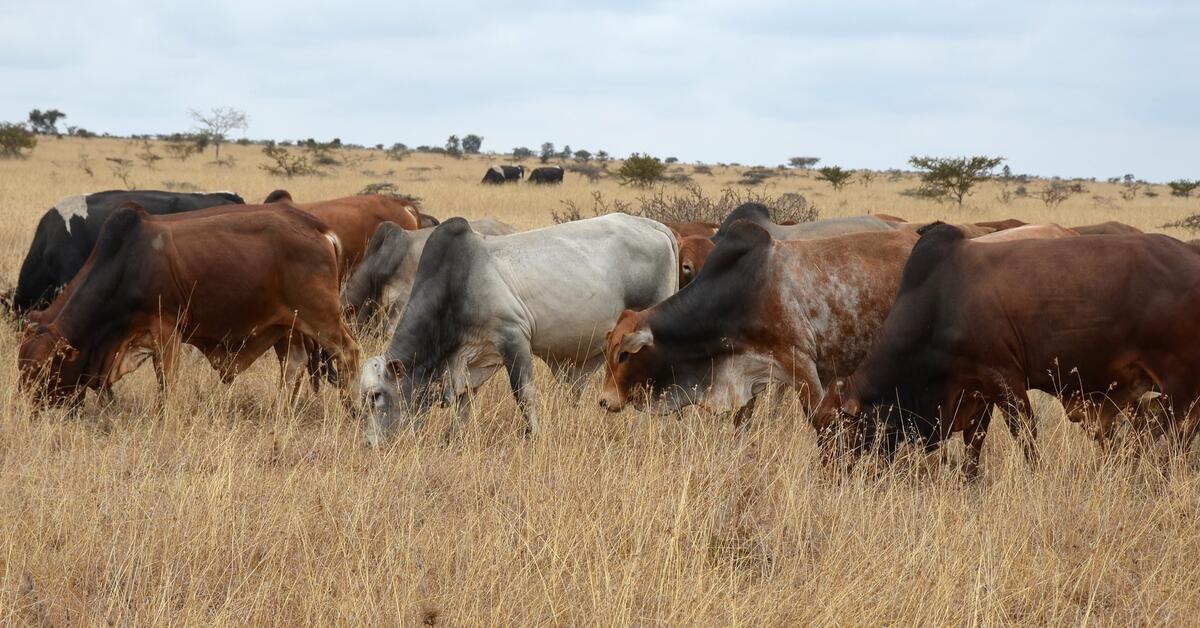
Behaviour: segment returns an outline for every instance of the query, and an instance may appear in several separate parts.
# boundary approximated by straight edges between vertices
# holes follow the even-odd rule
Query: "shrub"
[[[655,157],[633,153],[622,164],[617,173],[622,185],[631,185],[637,187],[648,187],[662,179],[667,169],[667,165]]]
[[[110,162],[110,168],[114,176],[120,179],[127,189],[135,189],[136,185],[132,182],[131,178],[133,162],[127,159],[116,157],[105,157],[106,161]]]
[[[853,178],[854,172],[845,170],[838,166],[827,166],[819,169],[815,179],[829,182],[835,191],[840,191]]]
[[[595,182],[607,175],[607,170],[598,166],[590,165],[589,164],[574,164],[567,166],[566,170],[570,172],[579,174],[587,178],[591,182]]]
[[[263,153],[272,163],[259,165],[261,169],[273,175],[285,177],[289,179],[298,176],[306,176],[318,174],[318,170],[309,163],[307,156],[303,155],[292,155],[288,149],[273,145],[269,145],[263,148]]]
[[[534,156],[534,152],[530,149],[526,147],[517,147],[512,150],[512,156],[514,160],[520,160],[532,158]]]
[[[1051,181],[1039,192],[1039,198],[1043,201],[1047,208],[1056,207],[1069,198],[1075,191],[1073,186],[1061,181]]]
[[[919,195],[939,201],[954,201],[961,210],[964,200],[978,182],[985,180],[990,176],[990,171],[1004,161],[1004,157],[974,156],[970,157],[946,158],[912,156],[908,162],[922,172],[921,177],[922,184],[917,191]]]
[[[554,144],[551,142],[546,142],[541,145],[539,157],[541,163],[548,163],[556,154]]]
[[[573,156],[575,160],[580,163],[586,163],[590,161],[592,157],[592,155],[589,151],[580,149],[574,152]]]
[[[592,192],[592,206],[585,210],[570,200],[559,201],[565,207],[562,212],[552,211],[552,217],[557,224],[617,212],[622,212],[649,218],[662,222],[687,222],[698,221],[720,223],[733,209],[747,202],[758,202],[767,206],[772,220],[781,223],[811,222],[818,217],[817,207],[809,204],[803,196],[795,193],[786,193],[775,197],[763,194],[757,194],[751,190],[723,189],[719,197],[710,197],[697,185],[691,184],[670,192],[662,189],[651,195],[638,198],[636,208],[630,203],[615,199],[607,202],[599,191]]]
[[[31,151],[36,145],[34,134],[27,130],[22,124],[10,123],[0,123],[0,158],[21,158],[29,156],[25,151]]]
[[[713,176],[713,172],[710,166],[701,164],[693,167],[693,174],[701,175]]]
[[[756,167],[744,171],[737,183],[746,187],[751,187],[759,185],[770,178],[776,176],[776,173],[768,169],[760,167]]]
[[[142,152],[137,153],[136,157],[143,162],[147,169],[154,169],[157,162],[163,159],[162,157],[153,151],[153,147],[148,140],[143,142],[142,147]]]
[[[1200,232],[1200,214],[1193,214],[1184,218],[1161,225],[1161,228],[1180,228],[1188,231],[1193,234]]]
[[[1172,181],[1167,184],[1171,190],[1171,195],[1179,197],[1188,198],[1195,189],[1200,186],[1200,180],[1192,181],[1194,180],[1179,179],[1181,180]]]
[[[462,151],[468,154],[479,154],[481,149],[484,138],[481,136],[474,134],[468,134],[462,138],[461,145]]]
[[[1143,182],[1137,180],[1133,174],[1126,174],[1121,180],[1122,187],[1120,194],[1125,201],[1132,201],[1143,187]]]

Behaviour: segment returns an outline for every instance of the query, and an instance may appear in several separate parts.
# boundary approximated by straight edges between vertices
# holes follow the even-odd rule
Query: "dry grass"
[[[834,481],[819,470],[811,431],[790,394],[759,405],[752,431],[743,440],[716,418],[689,411],[681,420],[603,413],[594,407],[597,379],[581,407],[574,407],[543,370],[539,374],[544,432],[528,443],[500,377],[482,390],[475,420],[452,447],[437,443],[446,415],[440,410],[426,433],[402,436],[384,450],[369,450],[330,390],[309,396],[294,411],[278,403],[277,369],[265,360],[228,388],[200,360],[188,359],[178,386],[160,409],[149,368],[121,383],[110,408],[90,401],[77,416],[35,413],[15,392],[15,329],[0,335],[0,437],[0,624],[199,624],[682,625],[1179,623],[1200,617],[1200,493],[1192,464],[1163,473],[1159,451],[1144,457],[1100,455],[1051,398],[1038,399],[1045,465],[1031,472],[1003,428],[992,430],[980,483],[965,485],[934,457]],[[206,189],[234,189],[252,201],[281,186],[303,200],[351,194],[370,182],[389,181],[420,197],[433,215],[494,216],[523,228],[548,224],[561,198],[588,204],[591,190],[631,201],[639,192],[571,177],[563,187],[479,187],[486,160],[414,156],[397,163],[379,155],[323,178],[277,181],[256,168],[263,161],[255,147],[229,147],[235,169],[163,159],[155,172],[136,165],[132,179],[145,188],[182,180]],[[103,158],[139,152],[134,141],[43,140],[30,160],[0,162],[0,276],[12,281],[38,216],[60,196],[117,186]],[[973,196],[967,218],[1015,217],[1075,224],[1117,219],[1148,229],[1196,210],[1199,202],[1166,196],[1122,201],[1116,186],[1087,183],[1088,191],[1050,210],[1034,198],[1000,202],[995,184]],[[914,219],[957,218],[949,208],[898,195],[915,182],[878,176],[867,189],[855,183],[839,195],[805,175],[771,179],[771,193],[802,192],[827,216],[877,210]],[[741,170],[717,168],[696,180],[713,193],[737,179]],[[76,167],[82,149],[98,164],[93,179]],[[378,352],[382,340],[367,339],[365,353]]]

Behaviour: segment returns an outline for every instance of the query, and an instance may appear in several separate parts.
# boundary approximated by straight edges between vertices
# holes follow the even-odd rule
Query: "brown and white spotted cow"
[[[606,338],[606,376],[599,404],[614,413],[630,403],[640,409],[667,412],[695,403],[717,411],[737,411],[735,422],[742,424],[756,396],[774,380],[799,389],[809,408],[819,400],[827,383],[840,374],[851,373],[865,354],[887,314],[898,287],[902,268],[918,235],[902,231],[871,232],[807,241],[779,241],[754,223],[742,221],[729,227],[697,278],[689,286],[649,310],[624,312]]]

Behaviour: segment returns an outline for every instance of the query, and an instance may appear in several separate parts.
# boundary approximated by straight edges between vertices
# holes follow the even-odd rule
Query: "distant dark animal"
[[[898,296],[875,344],[854,374],[833,384],[811,418],[827,457],[876,446],[889,456],[906,439],[931,450],[960,430],[967,448],[965,473],[975,476],[993,408],[1005,410],[1009,425],[1031,461],[1036,459],[1035,434],[1027,388],[1063,395],[1069,418],[1080,421],[1081,407],[1095,407],[1095,435],[1102,440],[1110,436],[1114,418],[1135,405],[1152,387],[1162,393],[1174,414],[1167,425],[1177,444],[1186,449],[1195,434],[1199,410],[1193,405],[1200,393],[1200,337],[1193,328],[1200,313],[1200,256],[1188,245],[1163,235],[1089,236],[982,243],[966,239],[961,231],[949,225],[935,225],[923,234],[906,265]]]
[[[152,215],[172,214],[223,205],[245,203],[241,197],[231,192],[203,193],[182,193],[145,190],[141,191],[108,191],[62,199],[42,216],[20,270],[17,285],[10,298],[13,311],[19,315],[48,305],[56,292],[64,287],[80,270],[90,254],[105,220],[126,202],[136,202]]]
[[[353,313],[358,325],[364,325],[380,314],[387,316],[387,329],[391,329],[408,303],[423,250],[433,229],[406,230],[392,222],[384,222],[377,229],[370,241],[364,260],[346,283],[342,297],[343,308]],[[469,222],[472,230],[481,235],[505,235],[517,232],[511,225],[493,219],[482,219]]]
[[[341,246],[339,264],[341,281],[347,280],[362,261],[372,235],[382,222],[392,222],[405,229],[414,230],[419,228],[420,214],[414,201],[388,195],[371,194],[352,196],[307,203],[295,203],[296,207],[315,216],[327,225],[338,238]],[[291,195],[286,190],[276,190],[268,196],[264,203],[281,202],[293,203]]]
[[[802,241],[778,241],[752,222],[739,221],[728,229],[697,278],[681,291],[645,311],[625,310],[606,339],[605,357],[607,369],[599,405],[614,412],[631,403],[639,409],[669,413],[689,404],[699,404],[716,411],[736,412],[735,422],[742,422],[757,395],[776,381],[799,389],[808,409],[814,407],[829,380],[852,372],[875,338],[892,303],[906,259],[918,235],[904,231],[871,232]]]
[[[524,166],[515,166],[493,165],[486,171],[481,183],[486,184],[492,184],[515,183],[523,179],[525,172]]]
[[[154,360],[161,387],[171,384],[182,342],[198,348],[227,382],[273,347],[283,366],[285,381],[294,381],[298,391],[303,370],[307,367],[314,385],[318,382],[311,358],[316,350],[328,352],[343,374],[356,373],[359,349],[341,319],[338,298],[338,238],[318,219],[284,202],[232,210],[222,207],[166,216],[151,216],[135,205],[113,211],[84,267],[41,318],[28,326],[17,357],[22,387],[41,403],[58,404],[78,400],[88,387],[107,394],[114,383],[148,359]]]
[[[536,168],[532,171],[528,179],[530,183],[539,184],[562,184],[564,176],[564,169],[560,166],[545,166]]]
[[[375,445],[399,427],[419,424],[437,399],[458,408],[456,424],[468,415],[471,395],[499,369],[507,370],[509,385],[527,422],[527,433],[537,432],[533,356],[547,361],[556,378],[580,391],[587,375],[602,364],[604,335],[625,308],[645,308],[676,291],[677,247],[673,233],[658,221],[617,213],[505,236],[483,237],[472,231],[465,219],[452,218],[433,230],[422,253],[411,295],[385,353],[365,362],[360,380],[367,411],[367,441]]]

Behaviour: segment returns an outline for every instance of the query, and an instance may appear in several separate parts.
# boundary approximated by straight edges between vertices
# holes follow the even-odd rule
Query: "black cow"
[[[90,254],[105,220],[123,204],[133,202],[144,208],[147,213],[156,215],[171,214],[230,204],[244,204],[244,200],[236,194],[229,192],[205,193],[180,193],[148,190],[140,191],[114,190],[62,199],[41,217],[28,253],[22,263],[16,288],[11,294],[11,307],[18,315],[45,306],[57,291],[67,284],[82,267]]]
[[[508,166],[494,165],[488,169],[480,183],[487,184],[493,184],[514,183],[519,181],[524,178],[525,172],[524,166]]]
[[[536,184],[562,184],[565,170],[560,166],[550,166],[548,167],[539,167],[534,169],[529,176],[529,182]]]

